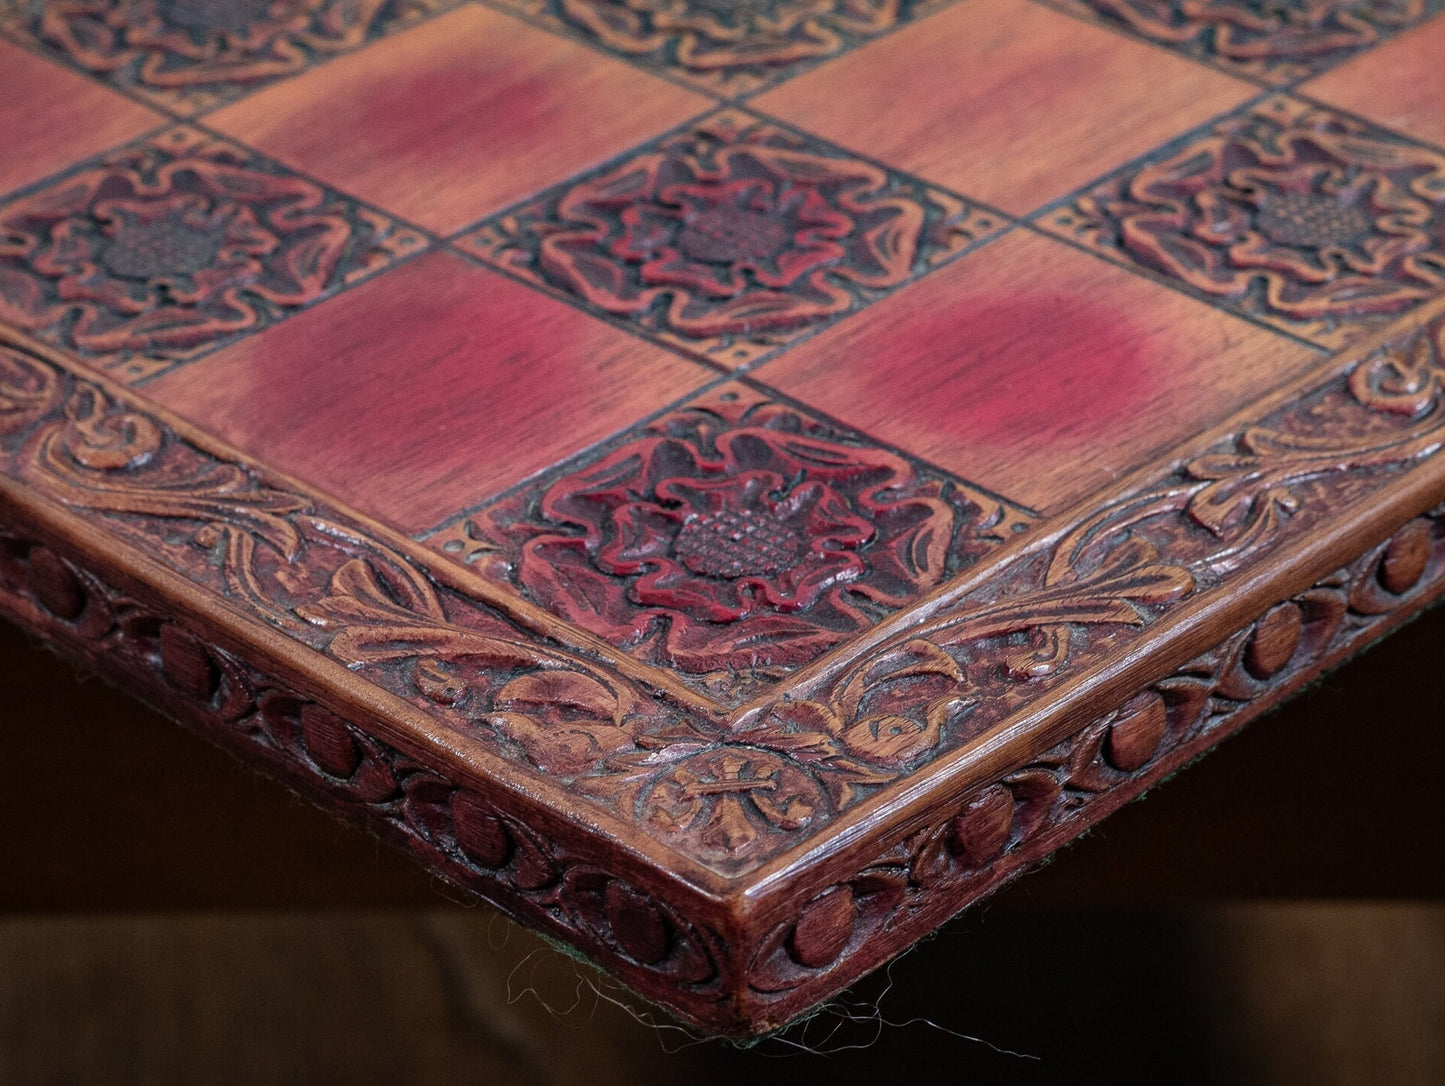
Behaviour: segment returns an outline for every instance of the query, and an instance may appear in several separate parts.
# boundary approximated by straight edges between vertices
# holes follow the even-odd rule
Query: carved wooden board
[[[1304,2],[713,0],[0,0],[0,610],[242,756],[410,851],[435,871],[586,953],[652,1001],[721,1034],[761,1032],[808,1011],[1445,590],[1445,23],[1436,0]]]

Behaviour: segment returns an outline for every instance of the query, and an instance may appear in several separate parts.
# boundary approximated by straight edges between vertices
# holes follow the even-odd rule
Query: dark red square
[[[432,546],[510,583],[540,605],[647,660],[696,676],[714,696],[729,697],[809,661],[920,597],[1025,526],[1029,516],[1015,506],[743,385],[734,383],[640,427],[599,453],[453,525],[429,540]]]

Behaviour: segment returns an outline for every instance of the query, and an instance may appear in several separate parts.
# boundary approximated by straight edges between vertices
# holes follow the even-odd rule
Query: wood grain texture
[[[704,110],[709,100],[476,5],[469,5],[210,116],[213,126],[435,232],[447,235],[576,171],[595,164]]]
[[[1438,147],[1289,92],[1289,73],[1320,70],[1434,14],[1433,0],[1364,0],[1299,14],[1317,36],[1338,23],[1354,33],[1304,60],[1272,16],[1250,26],[1244,64],[1230,5],[1167,15],[1179,36],[1162,42],[1145,0],[1115,13],[997,0],[950,4],[536,0],[509,14],[479,3],[146,4],[61,0],[0,11],[0,30],[52,64],[78,68],[172,110],[174,126],[81,162],[0,204],[0,608],[228,747],[587,955],[683,1018],[718,1033],[753,1034],[799,1016],[1445,590],[1445,161]],[[749,90],[777,80],[765,96],[721,101],[686,86]]]
[[[63,497],[71,512],[6,483],[28,510],[11,523],[5,571],[8,611],[105,668],[128,674],[165,707],[421,853],[430,865],[566,936],[644,992],[708,1028],[728,1032],[777,1026],[1077,831],[1085,823],[1032,766],[1059,765],[1107,811],[1215,739],[1222,726],[1187,698],[1174,726],[1139,695],[1071,737],[1071,714],[1138,686],[1114,659],[1149,672],[1226,622],[1399,516],[1441,497],[1434,473],[1411,471],[1440,444],[1440,326],[1387,341],[1308,393],[1294,389],[1254,425],[1210,439],[1183,472],[1120,498],[1049,541],[1043,567],[1026,548],[995,570],[975,599],[956,591],[864,640],[861,655],[811,668],[778,700],[744,707],[711,742],[705,715],[669,720],[662,705],[619,686],[582,653],[520,642],[503,614],[433,586],[407,556],[371,541],[366,558],[346,558],[359,542],[345,520],[206,452],[172,444],[162,423],[40,358],[8,351],[10,473]],[[577,836],[536,803],[493,793],[454,783],[354,720],[240,658],[90,569],[37,539],[77,517],[127,522],[156,559],[225,584],[237,605],[434,712],[451,709],[451,731],[507,762],[518,744],[539,771],[528,793],[563,774],[658,843],[694,858],[691,888],[637,856],[612,875],[623,854],[588,830]],[[1434,596],[1444,547],[1433,520],[1423,520],[1373,550],[1209,651],[1245,661],[1210,673],[1220,692],[1253,710]],[[999,844],[1004,853],[985,867],[904,880],[922,898],[902,907],[895,881],[873,871],[923,812],[936,816],[962,784],[980,781],[1021,783],[1008,835],[997,802],[950,817],[965,863]],[[991,728],[1012,710],[1057,690],[1059,681],[1094,692],[1053,703],[1054,723],[1017,736]],[[826,862],[795,867],[800,831],[839,830]],[[1220,578],[1269,559],[1271,573],[1253,578],[1254,595],[1221,591]],[[903,806],[878,789],[908,769],[914,802]],[[1316,526],[1356,507],[1353,534],[1333,539]],[[406,744],[447,744],[443,733],[397,732]],[[769,892],[744,914],[734,909],[759,884]],[[823,887],[862,856],[870,869]],[[1125,651],[1152,627],[1157,649]],[[266,550],[279,551],[296,570],[276,570]],[[613,713],[610,723],[556,712]],[[186,606],[212,608],[203,591]],[[499,743],[475,732],[485,720]]]
[[[1086,245],[1107,258],[1160,273],[1197,294],[1287,332],[1335,349],[1445,291],[1445,154],[1355,117],[1285,96],[1273,96],[1179,143],[1149,162],[1128,167],[1040,220],[1044,228]]]
[[[1377,123],[1436,146],[1445,146],[1445,118],[1439,104],[1445,96],[1445,73],[1439,61],[1445,54],[1445,20],[1436,19],[1400,35],[1373,52],[1359,57],[1303,84],[1300,91],[1319,101],[1359,114]]]
[[[758,108],[1013,214],[1022,215],[1252,96],[1251,86],[1022,0],[981,0],[951,7],[755,99]]]
[[[920,829],[844,881],[809,897],[790,887],[761,904],[743,933],[724,934],[618,877],[606,850],[574,852],[549,829],[504,813],[494,801],[460,789],[296,692],[253,669],[65,559],[50,559],[78,585],[82,609],[68,620],[50,611],[34,570],[44,548],[0,524],[5,559],[0,580],[0,607],[111,675],[124,676],[164,710],[417,855],[432,869],[592,954],[632,987],[708,1029],[729,1032],[778,1026],[870,968],[969,900],[989,891],[1229,733],[1281,696],[1444,589],[1445,534],[1434,519],[1424,519],[1286,605],[1309,610],[1309,642],[1266,675],[1252,670],[1247,654],[1269,616],[975,797],[944,825]],[[1423,532],[1431,534],[1431,557],[1406,593],[1381,595],[1381,565],[1399,543]],[[1154,705],[1166,715],[1141,758],[1150,768],[1133,776],[1118,763],[1119,740]],[[193,661],[210,670],[204,686],[195,685]]]
[[[1136,276],[1118,272],[1062,245],[1030,233],[1015,231],[849,321],[825,332],[758,371],[758,379],[1037,510],[1059,510],[1306,369],[1318,359],[1314,353]]]
[[[147,386],[147,394],[205,428],[410,533],[421,532],[698,388],[710,378],[707,371],[448,253],[432,254],[276,329],[276,336],[255,336]]]
[[[63,72],[6,41],[0,40],[0,133],[4,133],[5,151],[0,157],[0,195],[28,185],[114,145],[134,138],[162,124],[164,116],[74,74]],[[88,118],[83,128],[72,125],[69,119],[78,113]]]

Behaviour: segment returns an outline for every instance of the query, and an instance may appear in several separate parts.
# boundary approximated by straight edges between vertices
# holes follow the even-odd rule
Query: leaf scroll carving
[[[884,943],[902,946],[995,889],[1214,744],[1287,694],[1441,593],[1445,559],[1445,506],[1405,524],[1392,537],[1265,614],[1027,763],[975,787],[926,826],[884,848],[849,878],[820,890],[777,889],[795,902],[787,918],[761,934],[748,969],[747,985],[760,999],[804,1004],[838,988],[884,960]],[[819,915],[827,912],[826,939],[819,934]]]
[[[1176,605],[1218,588],[1225,576],[1259,561],[1341,503],[1363,494],[1371,479],[1421,463],[1445,443],[1445,396],[1441,396],[1442,322],[1364,358],[1344,377],[1228,436],[1161,481],[1094,510],[1041,551],[1026,552],[974,590],[922,617],[916,611],[889,626],[867,651],[738,714],[729,742],[770,754],[811,774],[828,806],[809,817],[814,825],[988,731],[1068,678],[1116,654]],[[754,805],[747,808],[755,833],[726,836],[727,848],[707,851],[716,863],[741,866],[792,844],[791,834]],[[703,819],[664,830],[682,836],[696,832]]]
[[[0,352],[4,378],[0,415],[0,440],[16,447],[15,474],[74,511],[102,518],[111,532],[215,591],[242,612],[267,622],[388,690],[440,716],[470,740],[548,773],[571,775],[591,771],[605,757],[629,748],[640,733],[687,731],[681,712],[605,663],[553,641],[505,611],[439,586],[414,559],[317,498],[276,483],[240,461],[211,455],[93,382],[77,379],[40,358],[15,350]]]
[[[1153,484],[1135,487],[1065,526],[1043,525],[970,582],[967,574],[758,697],[727,719],[696,694],[667,689],[615,649],[564,645],[552,620],[501,588],[466,593],[436,580],[419,557],[319,498],[274,481],[237,459],[213,454],[104,388],[20,350],[0,351],[0,443],[16,476],[225,600],[444,722],[482,749],[558,782],[678,851],[727,874],[742,873],[816,834],[843,813],[1046,699],[1067,682],[1125,651],[1175,608],[1222,588],[1224,578],[1266,560],[1279,546],[1436,453],[1445,439],[1441,318],[1208,446]],[[1150,726],[1114,741],[1121,763],[1137,757]],[[1391,567],[1404,578],[1415,558],[1403,550]]]

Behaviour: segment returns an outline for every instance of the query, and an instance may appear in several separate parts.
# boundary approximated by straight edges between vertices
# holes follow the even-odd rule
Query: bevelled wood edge
[[[1363,552],[1408,519],[1445,499],[1445,393],[1445,306],[1431,311],[1333,361],[1307,385],[1290,387],[1181,450],[1171,467],[1155,469],[1049,523],[961,580],[961,588],[882,626],[863,651],[805,676],[778,699],[743,710],[733,724],[732,741],[801,752],[800,759],[838,758],[845,772],[857,769],[842,757],[869,747],[895,754],[887,771],[874,759],[883,786],[858,792],[825,834],[776,850],[767,863],[753,866],[752,897],[794,892],[830,857],[883,849],[915,812],[946,803],[982,781],[1023,764],[1076,729],[1081,714],[1105,710],[1277,600]]]
[[[838,991],[1066,844],[1328,670],[1445,595],[1445,505],[1410,520],[1355,559],[1275,603],[1208,649],[1173,667],[1048,749],[968,789],[952,802],[915,810],[885,848],[863,847],[854,857],[831,857],[811,870],[826,876],[804,892],[799,884],[772,889],[748,917],[746,944],[753,950],[744,970],[748,1019],[761,1029],[782,1025]]]
[[[493,713],[520,729],[547,730],[551,705],[592,710],[622,735],[636,725],[698,740],[691,709],[592,651],[592,640],[544,615],[533,625],[502,609],[441,560],[435,580],[418,547],[203,436],[95,375],[76,372],[66,359],[6,333],[0,344],[0,513],[26,516],[36,539],[98,567],[97,576],[155,591],[173,613],[191,615],[206,635],[244,658],[270,660],[284,677],[384,740],[464,782],[483,784],[572,815],[570,834],[602,836],[663,879],[680,878],[714,899],[730,885],[705,866],[636,831],[627,820],[601,808],[577,812],[567,785],[525,761],[496,729],[477,727],[462,709],[476,684],[492,683]],[[472,673],[460,678],[440,660],[449,653],[473,663]]]
[[[550,805],[483,782],[461,784],[431,761],[423,761],[341,715],[305,687],[257,654],[249,661],[220,645],[194,616],[179,612],[172,597],[125,577],[103,576],[74,550],[43,540],[20,509],[6,509],[0,517],[0,612],[243,760],[273,775],[306,797],[411,854],[429,870],[497,905],[512,916],[588,955],[642,995],[702,1027],[740,1033],[751,1028],[737,1005],[740,931],[729,910],[654,864],[629,856],[603,835],[584,832]]]
[[[1190,449],[1161,480],[1140,476],[1014,550],[949,598],[894,622],[859,652],[723,726],[681,713],[587,654],[519,627],[516,615],[439,582],[342,508],[161,423],[129,397],[34,352],[0,350],[0,450],[7,456],[1,586],[9,613],[341,812],[369,822],[437,870],[594,956],[648,998],[717,1033],[758,1033],[802,1012],[1084,828],[1306,678],[1425,602],[1440,580],[1436,519],[1374,552],[1387,533],[1445,499],[1444,304],[1273,399]],[[1173,723],[1164,680],[1181,666],[1237,642],[1239,664],[1214,685],[1226,697],[1240,669],[1265,685],[1215,723]],[[1370,563],[1389,608],[1351,580],[1344,613],[1366,617],[1314,651],[1307,585],[1353,560]],[[1065,806],[1037,774],[1052,767],[1060,794],[1096,797]],[[594,815],[569,799],[601,800]]]

